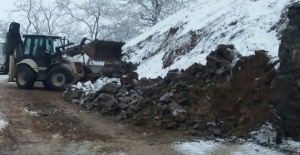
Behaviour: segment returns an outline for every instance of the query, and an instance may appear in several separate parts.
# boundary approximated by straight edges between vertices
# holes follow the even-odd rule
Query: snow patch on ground
[[[245,144],[236,146],[232,148],[232,150],[231,154],[234,155],[283,155],[285,154],[274,149],[272,149],[265,147],[261,146],[251,143],[247,143]]]
[[[38,116],[38,112],[34,111],[31,111],[25,108],[23,108],[23,112],[24,111],[30,115],[33,116]]]
[[[278,147],[281,149],[285,150],[289,150],[293,152],[298,152],[296,153],[300,154],[300,142],[298,142],[291,140],[284,140],[283,143]]]
[[[183,154],[188,155],[204,155],[211,154],[221,145],[220,143],[216,143],[212,141],[200,141],[196,142],[182,142],[184,143],[179,142],[174,144],[173,145],[172,147],[177,151]]]
[[[8,124],[8,123],[5,118],[4,114],[0,113],[0,130],[3,130]]]
[[[8,79],[8,75],[0,75],[0,82],[3,81],[7,81]]]
[[[214,51],[218,44],[234,44],[237,50],[243,55],[253,54],[254,50],[267,50],[269,55],[277,56],[278,48],[280,42],[277,35],[276,28],[283,10],[294,0],[262,0],[258,1],[250,0],[199,0],[186,8],[180,11],[160,22],[146,32],[126,43],[123,47],[124,54],[129,57],[124,57],[124,60],[139,64],[137,71],[140,78],[145,77],[154,78],[160,76],[165,76],[168,70],[177,69],[185,69],[190,66],[195,62],[205,64],[208,53]],[[163,60],[169,55],[171,51],[176,51],[192,41],[190,37],[192,32],[199,36],[194,47],[179,56],[175,55],[174,63],[167,68],[163,69]],[[278,26],[284,28],[284,24]],[[176,30],[171,32],[171,28]]]
[[[118,84],[120,84],[120,79],[116,78],[111,78],[103,77],[105,78],[101,78],[97,79],[93,84],[91,81],[83,82],[85,83],[79,82],[75,85],[73,85],[73,89],[76,88],[82,90],[83,90],[85,96],[86,95],[87,95],[91,93],[95,93],[100,90],[102,89],[102,87],[109,83],[114,82]]]
[[[185,155],[201,155],[218,154],[243,155],[283,155],[285,154],[279,151],[280,150],[275,150],[275,149],[262,146],[253,143],[237,144],[228,144],[219,142],[200,140],[201,141],[191,142],[179,142],[172,144],[172,148],[181,153]],[[299,148],[299,143],[295,142],[287,142],[294,146]],[[285,148],[287,147],[283,146],[281,146]]]

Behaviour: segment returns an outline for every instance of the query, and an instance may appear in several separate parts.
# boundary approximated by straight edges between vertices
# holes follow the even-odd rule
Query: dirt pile
[[[272,92],[270,98],[270,103],[275,107],[276,113],[280,118],[281,134],[287,137],[292,137],[296,139],[296,140],[300,140],[300,134],[299,130],[300,126],[300,41],[300,2],[292,4],[287,13],[289,19],[289,23],[285,30],[284,30],[278,54],[280,59],[280,66],[278,70],[278,73],[274,80],[272,84]]]
[[[274,64],[270,63],[270,59],[265,53],[265,51],[256,51],[254,55],[237,59],[240,56],[233,45],[219,45],[217,49],[210,54],[207,58],[207,65],[203,65],[195,63],[186,70],[174,70],[169,72],[165,78],[148,79],[144,78],[138,80],[138,76],[134,71],[121,79],[121,85],[114,83],[110,83],[106,85],[98,92],[82,97],[83,91],[75,88],[70,88],[64,93],[63,98],[67,100],[81,100],[80,105],[88,109],[98,111],[104,115],[117,115],[120,121],[131,122],[137,125],[153,125],[168,129],[177,129],[197,131],[205,131],[216,136],[225,136],[229,135],[242,136],[249,136],[249,132],[254,130],[259,127],[267,121],[272,122],[276,121],[273,111],[268,102],[271,86],[271,82],[275,75]]]

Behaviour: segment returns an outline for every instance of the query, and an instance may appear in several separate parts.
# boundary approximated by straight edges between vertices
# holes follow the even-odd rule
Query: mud
[[[0,82],[0,95],[2,96],[0,102],[0,108],[6,119],[9,122],[7,127],[0,133],[0,154],[91,154],[179,154],[170,147],[169,144],[180,139],[185,139],[178,132],[172,131],[163,131],[155,129],[140,127],[132,127],[125,124],[118,124],[108,117],[102,118],[100,115],[88,112],[75,105],[65,102],[60,99],[60,92],[53,92],[44,90],[41,84],[36,85],[34,90],[19,90],[15,83]]]

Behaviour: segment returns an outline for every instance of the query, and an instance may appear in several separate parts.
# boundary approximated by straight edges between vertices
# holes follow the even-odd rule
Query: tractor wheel
[[[69,84],[73,81],[74,77],[70,69],[67,68],[63,66],[56,66],[51,69],[50,70],[47,75],[46,81],[47,84],[45,85],[49,86],[50,89],[55,90],[65,90],[65,85]]]
[[[31,89],[33,87],[36,80],[36,74],[29,66],[25,65],[21,65],[16,67],[16,81],[18,88],[23,89]]]

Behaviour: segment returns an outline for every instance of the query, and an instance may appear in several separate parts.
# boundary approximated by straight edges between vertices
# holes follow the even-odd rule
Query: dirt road
[[[137,127],[126,124],[120,124],[116,122],[111,118],[103,117],[99,114],[86,111],[82,109],[77,105],[62,101],[60,98],[60,92],[47,91],[38,85],[32,90],[18,90],[15,83],[2,82],[0,84],[0,108],[8,124],[0,133],[0,146],[1,150],[0,154],[66,154],[141,154],[145,155],[150,154],[179,154],[170,147],[170,144],[178,139],[178,133],[164,130],[144,128],[145,127]]]

